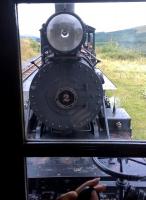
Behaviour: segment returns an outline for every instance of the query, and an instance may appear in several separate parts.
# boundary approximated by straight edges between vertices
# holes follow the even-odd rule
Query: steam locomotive
[[[80,18],[80,17],[73,12],[72,7],[56,7],[56,12],[47,21],[42,27],[40,31],[41,35],[41,54],[42,64],[32,80],[29,91],[30,109],[29,115],[27,119],[27,131],[30,138],[35,137],[35,132],[41,138],[60,138],[84,139],[119,138],[131,138],[131,119],[127,112],[123,108],[115,109],[115,105],[111,108],[109,100],[105,93],[104,85],[106,84],[103,74],[96,66],[100,61],[100,60],[96,58],[95,49],[95,28],[85,24]]]

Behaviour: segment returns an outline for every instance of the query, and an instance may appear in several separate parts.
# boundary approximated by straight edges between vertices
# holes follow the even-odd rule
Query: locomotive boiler
[[[109,100],[105,93],[104,85],[105,81],[103,74],[96,66],[100,60],[97,59],[95,53],[95,28],[85,24],[78,15],[73,12],[74,11],[72,7],[67,8],[65,7],[56,6],[56,12],[42,26],[40,31],[41,35],[41,65],[35,74],[31,83],[29,93],[29,99],[30,103],[27,127],[27,131],[30,137],[34,137],[35,134],[42,138],[55,137],[60,137],[76,139],[77,138],[84,139],[117,138],[122,138],[123,137],[130,138],[131,134],[131,119],[127,112],[123,108],[115,109],[115,105],[111,108]]]

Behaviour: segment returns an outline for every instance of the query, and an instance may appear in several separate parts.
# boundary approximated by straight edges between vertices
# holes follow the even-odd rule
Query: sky
[[[131,3],[79,3],[75,4],[75,13],[79,15],[83,22],[94,27],[95,27],[97,32],[107,32],[125,29],[139,26],[144,25],[146,25],[146,2],[133,2]],[[49,17],[49,16],[53,14],[55,10],[54,5],[55,4],[19,4],[18,7],[18,11],[19,29],[20,35],[33,36],[37,36],[37,37],[41,36],[39,31],[43,23],[45,23]]]

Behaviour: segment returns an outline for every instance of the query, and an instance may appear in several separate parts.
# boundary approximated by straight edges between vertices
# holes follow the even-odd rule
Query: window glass
[[[53,141],[65,140],[66,141],[89,141],[110,140],[146,140],[146,21],[145,2],[134,2],[132,3],[79,3],[72,6],[68,4],[56,8],[71,11],[74,9],[75,14],[66,14],[74,16],[68,16],[69,22],[63,21],[56,26],[50,26],[50,21],[56,16],[52,16],[55,12],[55,4],[22,4],[18,5],[18,9],[20,40],[22,68],[24,111],[26,139],[29,140],[40,141],[44,140]],[[53,47],[46,36],[53,33],[54,29],[58,31],[56,36],[50,36],[54,39]],[[79,25],[80,30],[74,29],[74,24],[71,19],[75,19]],[[63,45],[55,49],[59,43]],[[58,19],[60,14],[56,14]],[[80,41],[75,39],[80,37]]]
[[[99,184],[100,185],[106,185],[106,190],[99,193],[101,200],[113,200],[126,198],[130,200],[130,196],[137,200],[138,198],[138,193],[142,197],[138,199],[144,199],[146,195],[146,169],[146,162],[145,158],[112,158],[82,157],[42,157],[40,158],[36,157],[33,158],[27,158],[27,172],[28,194],[28,199],[31,200],[37,199],[41,199],[45,200],[50,199],[54,200],[62,194],[72,191],[76,189],[82,184],[89,180],[94,180],[94,185],[95,187]],[[100,177],[100,181],[99,179],[93,179]],[[106,167],[107,172],[104,171]],[[103,169],[100,169],[102,165]],[[81,189],[85,189],[84,187]],[[126,196],[128,193],[128,197]]]

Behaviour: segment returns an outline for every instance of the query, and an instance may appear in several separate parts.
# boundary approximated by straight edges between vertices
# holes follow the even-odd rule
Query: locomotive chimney
[[[74,3],[55,3],[55,13],[62,12],[70,12],[74,13]]]

